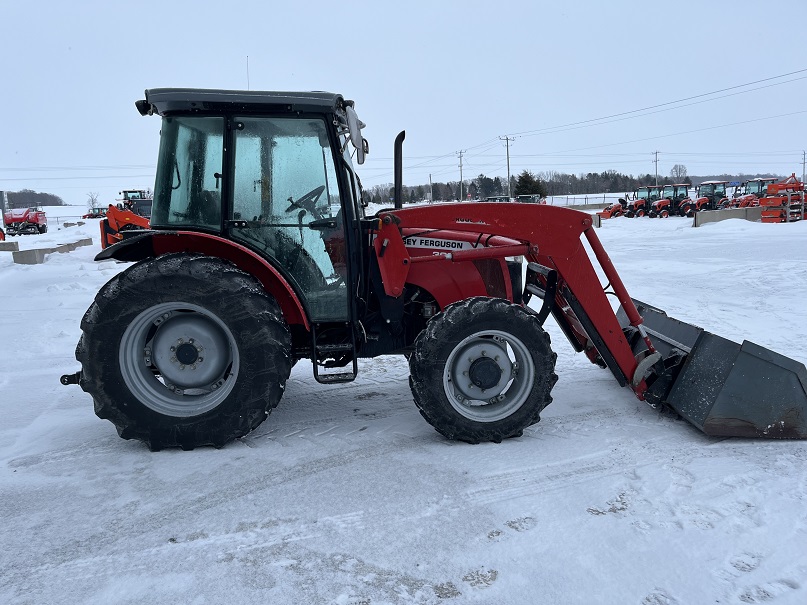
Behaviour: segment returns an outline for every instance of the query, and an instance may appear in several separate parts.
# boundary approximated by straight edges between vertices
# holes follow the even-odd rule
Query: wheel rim
[[[123,380],[136,399],[155,412],[173,417],[187,417],[203,414],[217,407],[232,392],[240,366],[238,350],[232,333],[218,317],[202,307],[190,303],[172,302],[153,306],[139,314],[125,329],[119,349],[119,363]]]
[[[507,332],[489,330],[475,333],[459,343],[448,356],[443,375],[443,385],[446,396],[454,409],[468,419],[480,422],[493,422],[506,418],[522,407],[531,392],[535,379],[535,367],[529,351],[522,341]]]

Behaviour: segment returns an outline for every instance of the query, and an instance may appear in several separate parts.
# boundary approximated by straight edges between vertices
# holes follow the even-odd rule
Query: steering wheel
[[[308,212],[316,219],[324,218],[324,216],[316,207],[316,203],[321,196],[325,189],[325,185],[321,185],[305,194],[295,201],[291,197],[287,198],[290,203],[289,207],[286,210],[287,213],[295,209]]]

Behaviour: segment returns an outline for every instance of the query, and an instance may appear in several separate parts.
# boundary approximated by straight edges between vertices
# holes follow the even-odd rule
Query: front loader
[[[81,322],[82,335],[75,353],[82,370],[62,377],[63,384],[77,383],[93,397],[96,415],[111,420],[122,438],[142,440],[153,450],[169,447],[221,446],[259,426],[279,402],[295,361],[310,359],[315,379],[323,384],[355,380],[359,359],[393,354],[408,356],[412,396],[423,417],[445,437],[475,443],[513,438],[538,421],[556,381],[554,352],[543,325],[551,314],[572,346],[654,407],[669,407],[709,435],[806,438],[807,434],[807,368],[750,342],[737,345],[631,299],[595,232],[590,214],[544,204],[460,203],[401,208],[403,132],[395,141],[395,206],[367,217],[353,158],[361,165],[369,148],[353,103],[336,94],[153,88],[136,105],[141,114],[162,116],[161,140],[150,229],[132,234],[98,254],[97,260],[135,261],[100,290]],[[594,265],[598,264],[609,285],[602,286]],[[615,313],[609,294],[620,302]]]
[[[122,196],[117,204],[110,204],[108,208],[104,213],[99,224],[101,237],[101,247],[105,248],[122,240],[127,232],[148,229],[152,205],[152,198],[150,193],[144,190],[125,190],[119,193]]]

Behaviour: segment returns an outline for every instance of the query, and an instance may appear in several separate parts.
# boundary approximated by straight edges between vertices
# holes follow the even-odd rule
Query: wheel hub
[[[208,389],[223,376],[231,358],[230,348],[225,334],[217,324],[207,317],[199,313],[175,313],[159,324],[151,345],[153,364],[169,384],[182,388]]]
[[[199,352],[193,344],[189,343],[184,343],[177,347],[176,350],[175,355],[179,363],[186,365],[194,364],[199,359]]]
[[[483,390],[489,389],[497,385],[501,379],[502,375],[502,368],[494,361],[486,356],[475,360],[471,365],[469,371],[469,376],[472,383],[479,388]]]
[[[456,393],[462,400],[487,401],[498,396],[510,380],[513,370],[504,341],[497,340],[492,338],[470,338],[458,348],[448,371]]]

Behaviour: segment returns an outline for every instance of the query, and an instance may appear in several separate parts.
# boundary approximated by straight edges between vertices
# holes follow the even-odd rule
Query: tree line
[[[25,208],[41,206],[64,206],[65,202],[62,198],[54,194],[37,192],[27,188],[17,192],[7,192],[8,208]]]
[[[483,199],[496,196],[518,195],[565,196],[631,192],[642,186],[676,184],[686,184],[691,187],[707,180],[719,180],[733,182],[740,182],[758,177],[780,177],[768,174],[727,174],[689,177],[685,165],[677,164],[671,170],[669,176],[646,174],[636,176],[623,174],[613,170],[596,173],[581,173],[577,175],[553,171],[533,173],[527,169],[510,178],[510,192],[508,192],[507,179],[498,177],[491,178],[482,174],[473,179],[462,181],[437,182],[430,185],[404,186],[402,194],[404,204],[427,200],[444,201],[466,199]],[[373,186],[365,194],[370,202],[386,205],[392,203],[394,190],[391,184]]]

